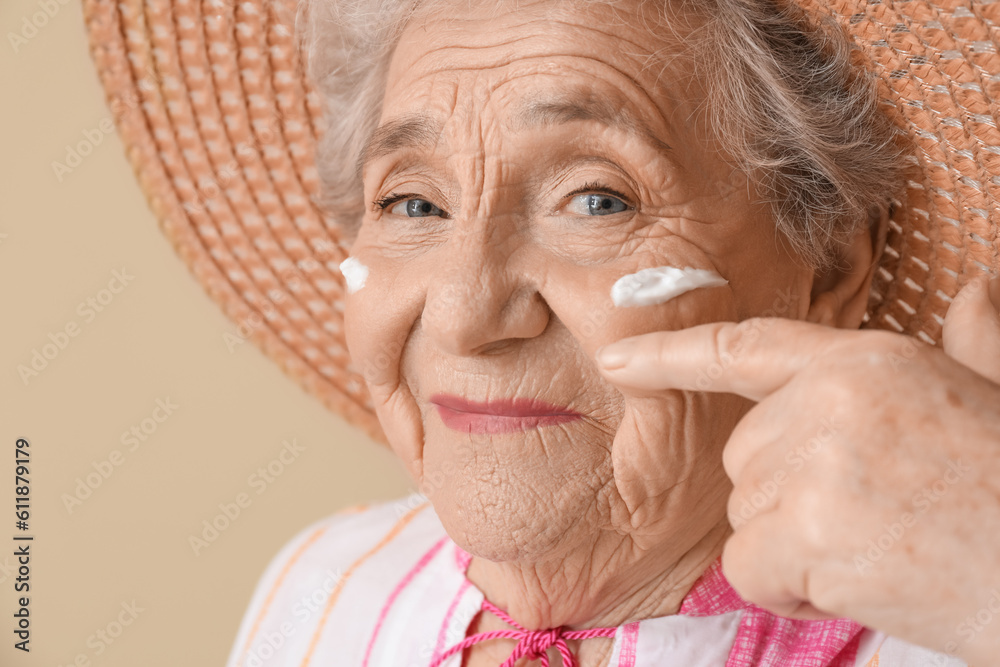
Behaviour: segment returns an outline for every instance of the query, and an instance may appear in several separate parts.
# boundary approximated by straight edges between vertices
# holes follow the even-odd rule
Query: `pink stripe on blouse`
[[[618,667],[635,667],[637,651],[637,643],[639,628],[639,622],[633,622],[625,625],[622,629],[623,633],[621,649],[619,657]]]
[[[458,604],[468,588],[471,585],[469,580],[465,579],[460,586],[458,591],[450,604],[440,629],[432,658],[432,662],[437,660],[444,648],[444,643],[446,640],[446,635],[451,619]]]
[[[433,557],[444,545],[448,541],[448,537],[444,537],[434,544],[400,581],[387,599],[381,611],[369,642],[362,665],[367,667],[369,662],[376,638],[391,607],[401,592],[412,580],[430,561]]]
[[[684,600],[679,613],[694,616],[718,615],[743,608],[744,612],[726,667],[766,664],[775,667],[807,667],[819,664],[829,667],[854,667],[863,626],[846,618],[822,621],[794,620],[776,616],[742,599],[723,575],[720,556],[701,576]]]

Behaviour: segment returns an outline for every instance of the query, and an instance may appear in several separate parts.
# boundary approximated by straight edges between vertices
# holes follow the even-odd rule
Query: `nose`
[[[538,277],[522,262],[517,260],[522,247],[512,239],[500,240],[485,230],[459,234],[441,249],[440,261],[430,277],[420,324],[428,336],[446,353],[463,356],[494,352],[516,340],[539,336],[549,324],[550,309],[538,290]]]

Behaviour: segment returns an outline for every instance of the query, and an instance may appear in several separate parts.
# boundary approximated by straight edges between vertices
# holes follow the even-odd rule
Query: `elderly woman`
[[[997,548],[1000,421],[1000,322],[985,279],[971,280],[944,322],[945,351],[895,333],[857,330],[868,318],[869,292],[914,159],[879,104],[879,89],[842,32],[799,5],[760,0],[677,2],[554,0],[498,2],[316,0],[304,14],[312,77],[323,96],[328,127],[319,153],[326,208],[351,239],[345,319],[352,362],[363,373],[388,440],[422,494],[339,514],[306,529],[277,556],[257,587],[229,664],[456,667],[718,665],[1000,665],[1000,624],[979,611],[1000,612]]]

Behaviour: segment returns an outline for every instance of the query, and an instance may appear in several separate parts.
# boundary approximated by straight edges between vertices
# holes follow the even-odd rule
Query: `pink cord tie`
[[[576,663],[565,641],[567,639],[584,639],[594,637],[614,637],[617,628],[596,628],[578,631],[565,631],[563,627],[532,631],[527,630],[516,622],[508,615],[484,598],[482,609],[490,611],[518,630],[503,630],[480,633],[467,638],[444,653],[431,663],[431,667],[438,667],[449,656],[482,641],[498,638],[508,638],[520,640],[518,645],[501,667],[513,667],[520,658],[540,659],[543,667],[549,667],[547,649],[552,646],[556,647],[562,657],[563,667],[575,667]]]

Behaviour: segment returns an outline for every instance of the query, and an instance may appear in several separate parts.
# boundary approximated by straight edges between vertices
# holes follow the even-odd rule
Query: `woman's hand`
[[[968,284],[953,302],[944,325],[944,351],[903,335],[871,330],[849,331],[778,318],[712,324],[633,337],[603,348],[598,356],[608,380],[632,391],[694,390],[735,393],[759,402],[736,426],[725,448],[723,464],[735,487],[727,509],[735,531],[722,554],[725,574],[742,597],[775,613],[800,618],[848,617],[894,636],[963,658],[977,667],[1000,664],[1000,317],[990,299],[988,282],[984,278]]]

